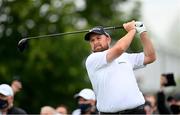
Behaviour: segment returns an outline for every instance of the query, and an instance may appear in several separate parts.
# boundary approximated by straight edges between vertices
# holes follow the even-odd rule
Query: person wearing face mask
[[[72,112],[72,115],[77,115],[86,114],[84,115],[91,114],[96,114],[98,113],[95,104],[96,106],[96,100],[95,95],[93,91],[94,90],[88,89],[90,88],[86,88],[82,90],[80,92],[74,96],[77,100],[78,102],[78,109],[77,109]]]
[[[16,114],[27,114],[23,109],[16,107],[13,105],[14,98],[14,94],[12,88],[7,84],[1,84],[0,87],[0,115]]]

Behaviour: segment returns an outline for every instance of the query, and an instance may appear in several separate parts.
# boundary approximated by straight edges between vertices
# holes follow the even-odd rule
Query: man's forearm
[[[154,60],[155,62],[156,56],[155,51],[153,45],[151,41],[148,37],[147,32],[143,32],[142,34],[141,32],[140,38],[141,36],[141,41],[142,43],[145,56],[145,59],[144,64],[148,64],[153,62]]]
[[[121,54],[125,52],[131,43],[135,35],[136,31],[134,28],[133,30],[129,31],[126,35],[116,42],[116,44],[111,48],[109,50],[107,54],[107,61],[110,62],[121,55]]]
[[[133,30],[129,31],[126,35],[119,40],[117,42],[114,46],[120,48],[118,49],[123,49],[124,52],[127,50],[133,39],[135,35],[136,31],[134,28]]]

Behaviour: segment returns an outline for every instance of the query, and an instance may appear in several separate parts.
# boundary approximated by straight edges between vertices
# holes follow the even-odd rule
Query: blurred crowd
[[[171,86],[176,86],[176,82],[175,82],[173,74],[172,73],[168,74],[170,73],[166,74],[162,74],[160,78],[160,88],[158,92],[156,94],[152,95],[144,95],[146,101],[145,106],[144,108],[147,114],[180,114],[180,97],[173,95],[166,95],[164,90],[168,87]]]
[[[147,115],[158,114],[178,114],[180,115],[180,98],[173,95],[167,95],[164,91],[167,87],[172,86],[176,86],[174,79],[170,79],[166,77],[168,76],[162,74],[160,78],[160,87],[159,91],[155,94],[144,94],[145,99],[146,101],[144,107],[144,109]],[[78,93],[74,95],[74,99],[77,100],[77,105],[78,105],[75,110],[69,112],[69,108],[65,105],[60,103],[57,107],[53,107],[49,105],[45,105],[40,108],[39,113],[41,115],[68,115],[66,114],[79,115],[84,114],[88,115],[93,114],[97,114],[99,113],[96,107],[96,100],[95,95],[92,89],[86,88],[84,88]],[[27,115],[28,113],[23,109],[19,107],[17,107],[13,104],[14,100],[14,95],[20,91],[21,91],[22,87],[21,81],[17,80],[13,80],[11,84],[1,84],[0,87],[0,115],[17,114]]]
[[[16,107],[14,104],[14,95],[21,90],[22,86],[21,82],[18,80],[14,80],[11,85],[5,84],[1,84],[0,87],[0,115],[15,114],[19,114],[26,115],[27,113],[26,111],[19,107]]]

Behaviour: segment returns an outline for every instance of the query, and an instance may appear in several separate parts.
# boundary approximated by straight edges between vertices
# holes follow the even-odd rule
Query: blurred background
[[[155,46],[157,54],[157,61],[143,69],[136,71],[136,76],[141,89],[145,93],[153,93],[159,90],[160,73],[173,73],[177,84],[176,87],[169,87],[167,92],[171,94],[180,93],[180,32],[180,0],[97,0],[18,0],[1,0],[0,3],[0,80],[0,84],[5,83],[10,84],[14,78],[18,78],[22,83],[22,91],[15,96],[15,104],[22,107],[29,113],[39,113],[41,107],[45,105],[57,106],[59,104],[66,104],[71,112],[76,106],[76,100],[72,97],[82,89],[87,87],[92,88],[85,68],[85,58],[92,52],[90,52],[88,43],[83,40],[84,34],[70,35],[44,39],[31,40],[27,49],[23,52],[18,52],[17,45],[20,39],[26,37],[57,33],[74,31],[88,29],[98,25],[107,26],[117,26],[133,19],[143,21]],[[139,52],[143,50],[140,42],[138,34],[128,50],[128,52]],[[115,41],[127,33],[123,30],[108,31],[113,39]]]

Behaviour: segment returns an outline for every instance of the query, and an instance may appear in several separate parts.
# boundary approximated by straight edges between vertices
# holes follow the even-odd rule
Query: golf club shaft
[[[60,36],[67,35],[80,33],[89,32],[89,30],[83,30],[79,31],[75,31],[71,32],[59,33],[55,34],[43,35],[31,37],[22,38],[25,39],[33,39],[38,38],[51,37]],[[105,27],[104,30],[108,30],[119,29],[123,29],[123,26],[117,26],[115,27]]]

